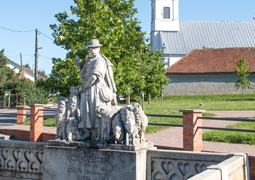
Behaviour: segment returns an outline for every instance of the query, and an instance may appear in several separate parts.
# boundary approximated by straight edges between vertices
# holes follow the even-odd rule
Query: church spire
[[[179,31],[179,0],[151,0],[151,33],[155,31]]]

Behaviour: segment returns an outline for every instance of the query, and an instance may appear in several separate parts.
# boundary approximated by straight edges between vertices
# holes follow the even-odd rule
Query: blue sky
[[[54,15],[60,12],[65,11],[69,12],[70,5],[73,5],[73,0],[45,0],[41,1],[29,0],[6,0],[1,2],[0,19],[0,49],[5,49],[5,55],[10,59],[20,64],[20,51],[23,55],[23,64],[28,63],[31,67],[34,63],[35,41],[35,31],[36,27],[43,34],[39,34],[39,47],[43,47],[39,51],[39,62],[38,67],[45,70],[48,75],[51,71],[52,66],[51,57],[65,58],[66,51],[54,44],[51,35],[52,32],[49,27],[49,24],[57,23]],[[180,20],[197,21],[231,21],[252,22],[255,11],[255,0],[210,0],[180,0]],[[141,22],[142,31],[146,31],[148,38],[150,33],[151,1],[149,0],[136,0],[135,6],[138,10],[138,14],[135,15]],[[30,31],[28,32],[12,32],[3,28],[22,31]]]

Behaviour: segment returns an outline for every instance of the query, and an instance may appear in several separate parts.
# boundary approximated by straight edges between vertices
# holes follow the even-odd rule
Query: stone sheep
[[[126,145],[135,145],[135,139],[137,132],[136,124],[135,119],[135,118],[134,114],[132,110],[133,110],[133,106],[125,106],[127,107],[123,107],[120,112],[121,115],[121,119],[125,130],[126,141]]]
[[[147,140],[144,137],[145,131],[148,126],[148,119],[141,107],[138,103],[134,103],[133,107],[133,111],[135,116],[136,126],[138,130],[139,140],[140,138],[140,143],[144,142],[145,141]]]
[[[121,115],[119,113],[113,118],[112,123],[112,129],[114,137],[114,143],[117,144],[123,144],[124,142],[123,143],[124,137],[124,129],[121,118]]]
[[[99,116],[101,123],[101,141],[111,141],[111,130],[112,120],[114,116],[119,110],[122,107],[118,106],[105,106],[101,105],[103,106],[97,106],[96,109],[96,113],[98,118]]]

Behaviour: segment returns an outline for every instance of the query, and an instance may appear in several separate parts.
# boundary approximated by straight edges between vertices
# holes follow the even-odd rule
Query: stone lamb
[[[126,145],[135,145],[135,137],[136,137],[138,132],[137,129],[136,125],[135,116],[133,112],[133,106],[127,106],[123,108],[122,108],[120,112],[121,116],[121,118],[123,125],[125,129],[126,143]]]
[[[55,139],[61,139],[66,135],[64,135],[65,133],[64,128],[65,130],[66,114],[66,102],[68,101],[66,97],[61,96],[56,99],[56,103],[58,104],[57,110],[55,114],[55,119],[56,131],[56,135]]]
[[[121,115],[119,113],[113,118],[112,123],[112,129],[114,137],[114,143],[116,144],[120,143],[118,144],[123,144],[124,142],[123,143],[124,137],[124,129],[121,118]]]
[[[138,129],[138,133],[140,141],[140,143],[147,140],[144,137],[144,135],[145,131],[148,126],[148,119],[141,107],[138,103],[134,103],[133,106],[133,111],[135,116],[136,126]]]
[[[112,119],[117,112],[118,112],[121,107],[119,106],[114,106],[108,107],[110,106],[105,106],[101,105],[103,106],[97,106],[96,109],[96,113],[98,118],[99,116],[101,123],[101,141],[108,141],[108,143],[111,139],[110,135],[111,133],[111,129]]]

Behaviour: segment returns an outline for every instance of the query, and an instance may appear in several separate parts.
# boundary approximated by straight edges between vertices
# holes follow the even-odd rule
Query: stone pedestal
[[[44,166],[43,179],[46,180],[50,179],[59,180],[69,180],[73,179],[78,180],[97,180],[101,179],[108,180],[114,180],[118,179],[125,180],[146,180],[146,158],[147,150],[128,151],[122,150],[100,149],[89,149],[78,147],[73,147],[73,145],[67,146],[49,146],[45,146],[44,155]]]

